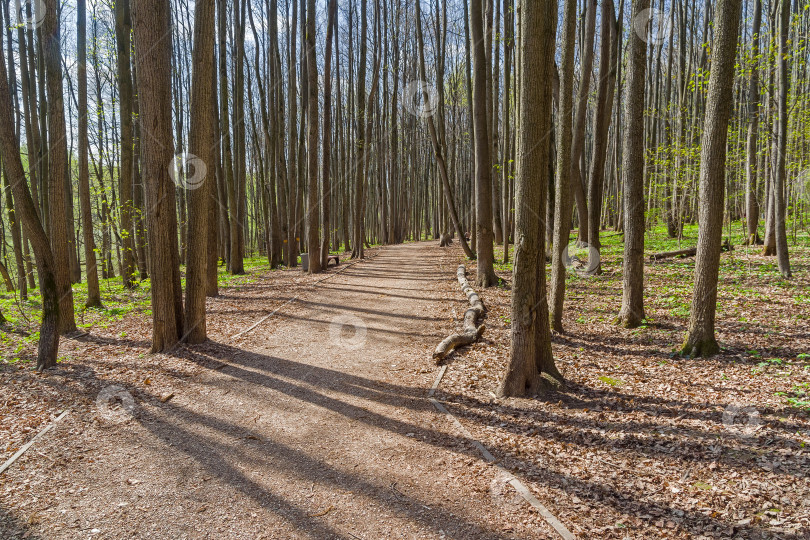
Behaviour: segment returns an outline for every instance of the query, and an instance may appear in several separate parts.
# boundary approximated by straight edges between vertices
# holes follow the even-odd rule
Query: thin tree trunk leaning
[[[449,180],[446,164],[432,115],[426,115],[425,121],[427,122],[435,155],[440,173],[446,204],[463,250],[468,259],[475,260],[476,256],[471,249],[465,237],[465,233],[460,222]],[[417,21],[417,35],[420,75],[422,79],[422,97],[426,103],[429,99],[427,88],[424,52],[424,43],[421,18],[421,11],[418,1],[415,5]],[[442,248],[450,244],[442,242]]]
[[[56,284],[59,294],[60,317],[59,322],[61,335],[76,331],[70,268],[70,231],[73,225],[68,223],[66,207],[68,198],[66,192],[66,177],[68,169],[61,60],[58,4],[57,0],[45,0],[44,5],[45,13],[41,33],[43,40],[43,52],[47,75],[47,106],[49,157],[48,179],[50,230],[50,236],[55,266]]]
[[[566,273],[563,253],[569,242],[570,234],[570,224],[572,211],[570,182],[571,170],[572,116],[576,29],[576,0],[565,0],[563,20],[560,86],[556,141],[558,145],[556,174],[554,230],[552,253],[551,288],[551,324],[554,331],[561,333],[565,330],[562,325],[565,291]]]
[[[170,34],[170,5],[168,0],[138,0],[133,6],[132,12],[136,60],[138,67],[138,88],[142,127],[149,135],[142,139],[149,256],[149,271],[152,289],[151,300],[153,325],[151,352],[160,352],[172,348],[179,341],[183,328],[182,290],[180,281],[175,186],[169,175],[169,165],[174,161],[173,148],[171,105],[171,40],[165,38]]]
[[[624,198],[624,227],[625,233],[623,283],[623,300],[617,323],[628,328],[637,328],[645,317],[643,296],[644,292],[644,154],[644,123],[646,58],[647,44],[644,38],[634,28],[629,31],[630,39],[628,61],[626,115],[627,123],[624,136],[623,169],[625,175]],[[649,7],[649,0],[633,0],[632,18],[644,17]]]
[[[695,278],[689,328],[682,352],[686,357],[710,356],[720,351],[719,346],[715,338],[715,326],[717,291],[724,212],[725,178],[728,126],[732,107],[734,69],[739,24],[741,12],[741,0],[719,0],[717,4],[712,49],[712,62],[706,106],[705,126],[701,143],[701,162],[699,192],[699,231],[695,269]]]
[[[55,275],[55,262],[48,237],[38,215],[36,205],[29,190],[20,154],[20,147],[14,132],[14,109],[8,82],[5,57],[2,45],[2,32],[0,32],[0,152],[5,170],[9,177],[15,204],[16,214],[23,225],[35,256],[42,298],[42,315],[38,348],[37,371],[56,366],[58,352],[60,317],[59,295]]]
[[[215,8],[214,0],[196,0],[194,23],[193,69],[192,73],[190,109],[191,113],[189,140],[190,164],[194,169],[194,182],[187,182],[182,188],[186,189],[189,202],[189,248],[187,258],[184,341],[190,344],[202,343],[207,339],[205,310],[209,259],[209,250],[214,246],[208,246],[209,230],[209,200],[211,193],[209,183],[216,182],[215,174],[217,155],[216,150],[214,98],[215,91],[210,79],[214,78]]]
[[[521,72],[519,135],[515,192],[516,229],[514,242],[515,250],[512,296],[511,357],[497,392],[502,397],[535,394],[550,382],[555,386],[562,385],[563,378],[555,366],[552,353],[546,287],[545,225],[541,216],[546,207],[547,175],[551,158],[548,138],[551,131],[552,91],[557,15],[557,0],[521,0],[521,61],[518,68]]]
[[[473,343],[479,339],[485,330],[485,324],[478,325],[477,322],[484,314],[486,310],[480,298],[470,284],[466,277],[466,269],[464,265],[459,265],[457,272],[457,279],[470,304],[470,308],[466,310],[464,318],[464,324],[462,333],[453,334],[444,339],[437,347],[433,354],[433,358],[437,364],[443,360],[456,348]]]

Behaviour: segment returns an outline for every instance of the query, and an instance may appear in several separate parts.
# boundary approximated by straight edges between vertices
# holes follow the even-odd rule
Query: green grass
[[[121,277],[99,279],[103,308],[85,308],[87,297],[87,286],[86,281],[72,286],[77,327],[81,330],[95,329],[107,329],[131,314],[151,316],[150,285],[149,279],[139,282],[133,290],[125,290]],[[24,354],[37,344],[39,337],[38,329],[41,317],[42,301],[38,288],[29,289],[28,299],[24,300],[19,299],[19,292],[3,292],[0,296],[0,309],[8,322],[0,331],[0,363],[15,363],[27,361]],[[259,281],[263,273],[270,271],[266,257],[262,256],[245,258],[245,274],[236,276],[228,274],[224,265],[218,266],[218,282],[221,287],[236,287],[248,285]],[[181,278],[181,286],[185,289],[185,279]],[[181,274],[184,274],[185,267],[181,265]]]

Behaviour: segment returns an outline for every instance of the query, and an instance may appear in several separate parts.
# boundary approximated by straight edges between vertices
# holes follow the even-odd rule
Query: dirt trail
[[[166,402],[136,397],[132,420],[89,425],[77,414],[37,449],[48,455],[68,444],[79,452],[34,476],[34,492],[41,493],[50,482],[60,491],[37,513],[1,510],[8,519],[29,519],[33,536],[48,538],[362,538],[554,538],[545,524],[431,405],[425,397],[436,373],[429,354],[450,326],[451,307],[462,313],[465,300],[454,282],[456,255],[426,243],[384,248],[373,259],[358,263],[309,289],[234,344],[212,343],[182,352],[193,373]],[[17,470],[18,482],[27,474]]]

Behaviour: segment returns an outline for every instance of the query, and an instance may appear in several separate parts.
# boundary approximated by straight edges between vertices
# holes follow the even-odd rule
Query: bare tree
[[[564,331],[562,322],[565,294],[566,269],[563,258],[570,236],[570,222],[572,213],[570,179],[572,173],[571,162],[573,87],[576,33],[576,0],[565,0],[563,20],[561,65],[558,113],[556,129],[557,153],[554,224],[551,281],[552,298],[551,321],[552,328],[559,333]]]
[[[64,107],[59,20],[59,6],[57,0],[45,0],[43,4],[36,7],[45,9],[41,30],[43,41],[42,45],[47,75],[47,106],[49,157],[48,180],[50,228],[50,236],[55,266],[56,285],[59,295],[60,315],[59,319],[60,333],[67,334],[76,330],[70,268],[70,233],[73,224],[68,222],[67,209],[68,200],[67,189],[68,161]]]
[[[115,0],[115,26],[117,50],[118,84],[119,88],[120,142],[119,191],[120,226],[122,247],[122,268],[121,277],[126,288],[132,288],[135,283],[135,268],[132,219],[132,187],[134,159],[133,150],[133,86],[130,63],[130,52],[131,20],[129,0]]]
[[[315,0],[307,0],[306,39],[307,71],[308,82],[307,111],[307,123],[308,131],[307,154],[308,159],[307,168],[308,179],[307,208],[307,227],[309,259],[309,273],[319,273],[322,267],[320,253],[319,231],[320,221],[319,209],[318,168],[319,118],[318,93],[318,72],[316,56],[316,23]]]
[[[142,142],[149,256],[149,272],[151,281],[152,331],[152,352],[160,352],[171,348],[179,341],[183,328],[182,292],[180,283],[177,218],[175,211],[175,186],[169,175],[169,166],[174,161],[171,115],[171,40],[165,38],[171,33],[170,3],[166,0],[138,0],[132,12],[136,61],[139,68],[137,81],[143,130],[148,131]]]
[[[42,315],[38,348],[37,367],[39,371],[56,366],[58,353],[60,320],[60,297],[55,274],[55,261],[47,234],[38,215],[35,202],[29,190],[19,150],[19,145],[14,129],[14,108],[8,81],[5,56],[2,45],[3,37],[0,31],[0,155],[6,172],[10,178],[17,216],[21,220],[31,244],[35,257],[40,280],[40,290],[42,297]]]
[[[78,161],[79,183],[84,250],[87,278],[88,292],[86,307],[101,307],[102,303],[100,295],[93,229],[90,189],[88,154],[88,105],[87,76],[86,7],[86,0],[77,0],[77,49],[78,71]]]
[[[487,118],[487,104],[486,91],[487,69],[483,22],[482,0],[470,0],[470,22],[473,56],[473,115],[475,130],[475,173],[477,248],[477,285],[481,287],[490,287],[499,283],[494,271],[494,263],[492,199],[491,177],[492,173],[491,156],[491,146]]]
[[[644,123],[646,60],[647,44],[644,37],[634,28],[630,33],[630,42],[628,56],[626,123],[624,138],[624,225],[625,233],[623,287],[623,303],[617,322],[625,327],[632,328],[639,326],[644,318],[644,212]],[[633,0],[632,15],[635,21],[649,13],[649,0]]]
[[[776,250],[779,269],[783,277],[790,278],[791,272],[786,231],[786,183],[787,179],[786,162],[788,147],[788,95],[790,91],[788,58],[789,54],[788,45],[788,36],[790,29],[791,5],[790,0],[781,0],[780,7],[778,62],[778,106],[777,141],[775,161],[776,169],[774,177],[773,197],[774,203],[774,226],[776,238]]]
[[[759,61],[759,48],[762,8],[762,0],[754,0],[754,10],[752,26],[752,37],[748,97],[748,117],[749,127],[747,139],[746,166],[746,216],[747,238],[746,243],[753,245],[759,244],[760,240],[758,231],[760,212],[758,197],[757,143],[759,124]]]
[[[207,339],[205,306],[207,287],[208,246],[208,228],[210,191],[209,184],[216,181],[214,174],[217,157],[215,150],[216,143],[214,119],[215,93],[211,80],[214,75],[215,23],[215,0],[195,0],[193,64],[191,95],[190,155],[195,156],[190,164],[194,169],[194,184],[187,185],[190,204],[189,229],[189,248],[186,277],[185,326],[184,337],[186,342],[193,344],[203,342]]]
[[[511,358],[498,390],[499,396],[518,396],[539,391],[545,380],[562,381],[562,377],[555,366],[552,354],[546,293],[545,260],[545,230],[539,209],[545,209],[547,188],[545,177],[550,159],[548,139],[551,129],[552,89],[557,13],[557,2],[549,0],[521,0],[521,50],[520,120],[518,165],[516,179],[516,222],[514,274],[512,288],[512,337]]]
[[[706,115],[701,145],[700,192],[699,220],[700,224],[695,267],[695,280],[689,327],[682,354],[692,356],[710,356],[720,351],[714,335],[718,280],[724,212],[725,179],[728,127],[733,101],[733,82],[739,22],[741,13],[741,0],[718,0],[715,15],[712,61],[706,107]]]

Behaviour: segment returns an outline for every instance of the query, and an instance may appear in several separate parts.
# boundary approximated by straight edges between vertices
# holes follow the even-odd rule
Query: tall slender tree
[[[66,192],[68,169],[68,161],[63,92],[62,65],[59,20],[59,6],[57,0],[44,0],[43,4],[37,3],[37,9],[45,9],[41,30],[43,54],[47,77],[47,107],[49,158],[48,177],[50,236],[55,266],[56,283],[59,294],[60,315],[59,319],[60,333],[67,334],[76,330],[70,268],[70,232],[73,226],[68,221],[67,211],[68,197]]]
[[[11,91],[9,86],[5,55],[3,51],[3,32],[0,32],[0,153],[5,171],[9,176],[17,215],[21,221],[32,246],[38,270],[42,303],[42,313],[37,358],[37,370],[42,370],[56,366],[58,353],[61,308],[55,268],[56,264],[48,236],[37,212],[36,204],[29,189],[19,150],[19,144],[14,129],[14,108]]]
[[[201,343],[207,339],[205,303],[207,288],[207,267],[209,263],[208,251],[209,203],[211,196],[210,184],[215,182],[216,147],[215,124],[215,90],[210,80],[214,77],[215,23],[215,0],[195,0],[193,64],[191,91],[191,116],[189,152],[193,156],[194,184],[187,184],[190,211],[189,222],[189,251],[187,265],[184,321],[185,325],[184,338],[187,343]]]
[[[758,160],[757,143],[759,132],[760,102],[759,73],[760,37],[762,10],[762,0],[754,0],[754,9],[752,25],[752,38],[748,92],[748,120],[749,124],[746,147],[746,218],[747,244],[754,245],[760,243],[760,238],[758,233],[760,210],[758,195]]]
[[[791,278],[791,272],[786,230],[786,194],[787,172],[786,160],[789,149],[788,132],[788,100],[790,88],[788,57],[790,53],[788,45],[792,4],[791,0],[781,0],[779,10],[778,83],[778,95],[777,142],[775,158],[776,171],[774,177],[773,197],[774,203],[774,224],[776,239],[776,249],[778,265],[780,272],[784,278]]]
[[[122,244],[122,268],[121,277],[126,288],[134,287],[136,274],[134,254],[132,209],[133,211],[132,191],[134,159],[133,148],[133,86],[130,61],[131,39],[131,27],[130,0],[115,0],[115,27],[117,50],[118,84],[119,90],[120,148],[119,183],[120,232]]]
[[[87,59],[86,20],[86,0],[77,0],[77,31],[78,119],[78,171],[84,250],[88,289],[86,307],[101,307],[102,303],[100,295],[94,237],[90,191],[88,152],[89,141],[88,124]]]
[[[473,109],[475,148],[475,174],[477,249],[477,286],[488,287],[498,284],[498,279],[494,271],[494,255],[493,236],[491,143],[489,135],[487,116],[487,71],[486,50],[484,36],[482,0],[471,0],[469,11],[473,58]]]
[[[132,16],[136,60],[138,67],[138,89],[142,130],[148,134],[142,141],[149,256],[149,269],[152,291],[151,297],[152,315],[152,352],[166,351],[176,345],[182,335],[183,325],[182,291],[180,281],[177,219],[175,211],[175,186],[169,175],[169,167],[174,163],[171,106],[171,39],[171,14],[169,0],[139,0],[133,5]]]
[[[724,214],[725,174],[729,118],[732,112],[734,73],[738,32],[741,13],[741,0],[718,0],[716,7],[710,78],[706,106],[706,117],[701,145],[700,192],[699,218],[700,222],[695,269],[695,280],[688,333],[681,354],[692,356],[710,356],[720,351],[715,336],[715,323],[718,279]]]
[[[563,20],[561,65],[558,112],[556,125],[557,157],[555,192],[555,204],[552,262],[551,281],[551,326],[557,332],[563,332],[563,313],[565,294],[566,268],[564,261],[564,252],[569,243],[572,208],[570,192],[571,160],[573,89],[573,82],[575,61],[576,23],[576,0],[565,0]]]
[[[309,258],[309,273],[320,273],[322,267],[320,254],[321,248],[319,240],[320,216],[318,174],[319,111],[318,98],[318,69],[316,55],[316,21],[315,0],[307,0],[306,39],[307,71],[308,82],[307,111],[307,127],[308,131],[307,152],[307,168],[308,182],[307,205],[307,231]],[[329,196],[325,191],[324,196]]]
[[[625,129],[623,154],[624,158],[623,170],[624,174],[624,225],[625,233],[622,307],[618,317],[618,323],[628,328],[634,328],[640,325],[645,316],[643,296],[644,292],[644,173],[644,104],[647,48],[646,37],[634,27],[630,33],[630,42],[628,56],[627,90],[628,94],[625,115],[627,124]],[[649,0],[633,0],[633,21],[647,16],[649,12]]]
[[[516,222],[514,274],[512,288],[512,344],[510,361],[498,390],[499,396],[518,396],[539,391],[545,380],[563,381],[555,366],[552,353],[546,296],[545,229],[542,218],[546,203],[547,184],[546,175],[550,159],[548,142],[551,130],[552,90],[557,14],[557,2],[550,0],[521,0],[521,52],[520,119],[518,167],[516,178]]]

